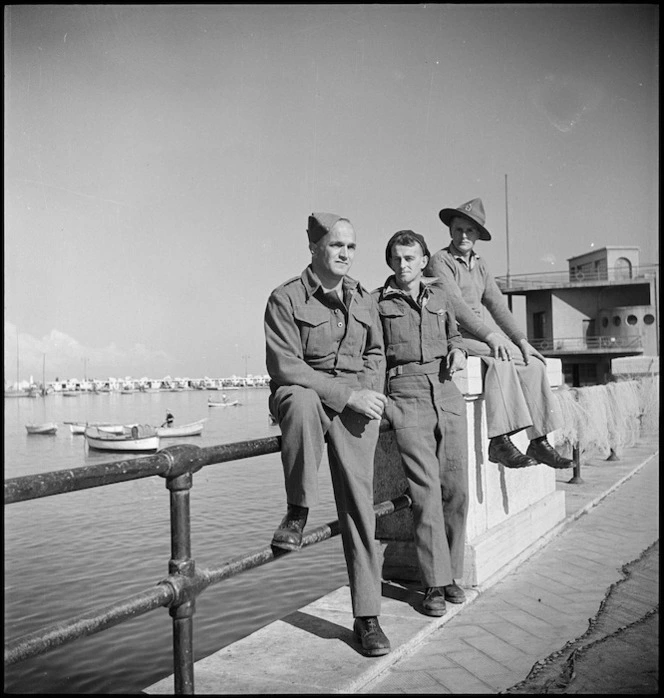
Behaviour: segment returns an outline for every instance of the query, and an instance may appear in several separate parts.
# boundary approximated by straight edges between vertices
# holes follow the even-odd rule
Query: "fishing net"
[[[558,442],[579,449],[579,455],[595,455],[606,458],[613,454],[619,456],[624,448],[635,444],[641,431],[651,430],[658,428],[659,406],[659,376],[650,376],[636,380],[617,381],[604,385],[575,388],[562,387],[556,391],[565,424],[556,437]]]
[[[656,432],[659,428],[659,375],[652,375],[638,381],[638,391],[640,411],[639,416],[642,430],[647,433]]]

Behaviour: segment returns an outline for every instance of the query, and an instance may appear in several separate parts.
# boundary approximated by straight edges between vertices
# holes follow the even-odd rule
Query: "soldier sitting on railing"
[[[491,240],[490,232],[484,227],[485,215],[481,199],[476,198],[454,209],[448,208],[440,210],[439,217],[450,228],[451,244],[433,255],[425,271],[426,275],[448,280],[457,284],[465,301],[478,316],[482,318],[485,307],[499,327],[512,341],[496,333],[503,340],[498,352],[462,326],[461,331],[468,354],[480,357],[485,367],[484,390],[489,441],[488,457],[490,461],[512,468],[520,468],[543,463],[554,468],[571,468],[572,460],[560,456],[547,440],[547,434],[564,426],[558,402],[549,385],[546,368],[546,359],[528,342],[525,334],[518,326],[484,259],[474,251],[476,240]],[[520,452],[508,436],[526,428],[530,441],[526,454]]]
[[[289,550],[299,550],[309,508],[318,502],[317,474],[326,443],[350,586],[355,633],[366,656],[387,655],[391,645],[377,622],[381,604],[380,568],[375,541],[375,513],[373,507],[373,463],[381,419],[387,399],[382,393],[385,360],[381,328],[375,300],[359,283],[347,276],[355,254],[356,242],[355,230],[349,220],[327,212],[310,215],[307,231],[312,262],[299,276],[289,280],[271,292],[265,312],[266,362],[271,381],[269,407],[282,429],[282,458],[287,499],[287,514],[273,535],[272,546]]]

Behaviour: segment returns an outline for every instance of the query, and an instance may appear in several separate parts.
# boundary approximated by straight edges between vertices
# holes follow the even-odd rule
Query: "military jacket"
[[[408,294],[392,286],[389,282],[395,277],[389,277],[382,288],[377,289],[371,293],[376,300],[383,330],[387,365],[387,369],[408,363],[425,363],[444,358],[453,348],[458,348],[465,352],[461,335],[458,330],[453,308],[442,288],[432,283],[423,283],[418,303]]]
[[[343,281],[344,302],[326,296],[313,269],[309,265],[299,277],[294,277],[274,290],[268,299],[264,319],[266,343],[266,362],[272,390],[282,385],[297,385],[314,389],[325,405],[338,412],[343,410],[353,389],[366,388],[381,391],[384,383],[385,359],[382,332],[376,303],[371,294],[352,278],[346,276]]]

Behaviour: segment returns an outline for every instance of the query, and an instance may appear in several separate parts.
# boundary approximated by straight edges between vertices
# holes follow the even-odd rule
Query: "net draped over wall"
[[[574,388],[562,388],[556,391],[565,425],[557,434],[557,442],[579,448],[580,455],[599,455],[606,458],[613,452],[618,456],[625,447],[634,445],[642,431],[647,432],[657,429],[659,422],[659,375],[654,375],[634,380],[617,381],[603,385]]]

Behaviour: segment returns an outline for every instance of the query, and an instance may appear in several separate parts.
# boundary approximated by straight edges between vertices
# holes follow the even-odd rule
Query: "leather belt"
[[[443,359],[437,359],[431,362],[421,363],[413,362],[400,365],[387,370],[387,377],[391,378],[402,375],[422,375],[437,374],[440,370]]]

